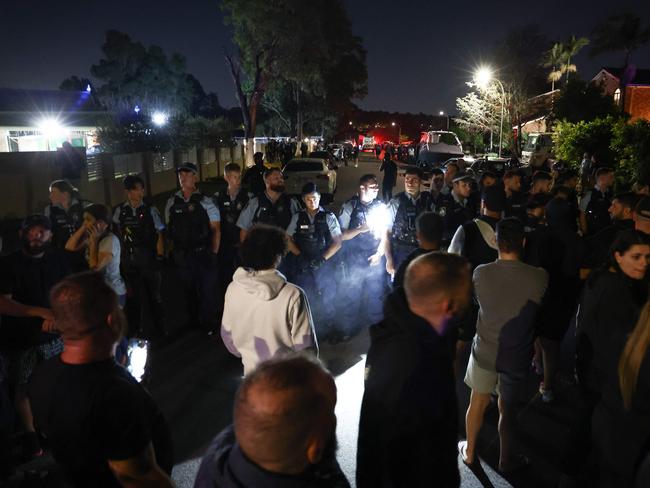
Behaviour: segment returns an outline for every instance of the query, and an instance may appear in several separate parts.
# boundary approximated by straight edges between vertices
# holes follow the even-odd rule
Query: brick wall
[[[625,106],[626,112],[630,114],[632,121],[639,119],[645,119],[650,121],[650,86],[628,86],[626,89],[626,93]]]

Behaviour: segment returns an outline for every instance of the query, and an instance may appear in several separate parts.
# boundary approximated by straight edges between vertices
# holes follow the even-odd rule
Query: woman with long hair
[[[585,465],[592,454],[592,426],[591,421],[594,410],[600,400],[606,383],[612,375],[621,350],[614,346],[616,341],[630,333],[648,297],[646,274],[650,257],[650,247],[646,236],[639,231],[629,230],[620,233],[610,249],[608,264],[590,275],[585,285],[578,313],[576,335],[576,373],[580,394],[575,421],[572,425],[572,446],[566,467],[567,474],[575,476],[593,473]]]
[[[643,474],[639,473],[639,469],[650,453],[650,362],[647,352],[650,342],[650,300],[644,306],[632,331],[628,333],[630,324],[620,324],[626,326],[609,334],[608,343],[597,346],[609,348],[611,361],[607,364],[599,403],[596,406],[592,420],[592,431],[599,475],[599,487],[625,487],[648,486],[647,473]],[[639,477],[646,477],[643,482]]]

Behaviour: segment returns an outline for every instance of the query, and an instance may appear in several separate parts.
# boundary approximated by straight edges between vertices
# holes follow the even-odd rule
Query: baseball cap
[[[650,197],[646,196],[641,198],[637,204],[634,211],[637,216],[646,219],[650,220]]]
[[[51,223],[50,219],[46,216],[41,214],[35,214],[28,216],[23,220],[22,225],[22,230],[27,230],[34,226],[39,225],[48,230],[51,230]]]
[[[460,172],[456,174],[452,180],[454,183],[459,181],[468,180],[472,180],[474,179],[473,175],[467,172]]]
[[[183,162],[176,170],[177,173],[183,171],[189,171],[195,174],[199,173],[198,172],[197,166],[195,164],[188,162]]]
[[[307,195],[318,192],[318,189],[316,184],[312,182],[308,182],[302,187],[301,194],[302,196]]]
[[[506,203],[506,197],[505,193],[503,189],[500,185],[494,185],[484,189],[482,195],[482,200],[489,211],[501,212],[505,209]]]

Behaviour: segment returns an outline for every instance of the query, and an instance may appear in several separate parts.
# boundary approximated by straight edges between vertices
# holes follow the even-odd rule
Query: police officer
[[[476,216],[474,210],[470,204],[469,199],[471,193],[473,177],[470,173],[460,172],[454,176],[452,183],[452,188],[449,194],[444,196],[441,206],[435,210],[443,219],[444,224],[443,241],[443,248],[448,246],[457,229],[466,222],[472,219]]]
[[[405,173],[405,191],[398,194],[390,200],[388,205],[390,224],[387,234],[386,245],[386,271],[393,277],[403,260],[414,250],[418,247],[416,233],[415,220],[420,213],[432,210],[432,198],[429,192],[421,193],[422,171],[416,167],[408,167]]]
[[[252,194],[242,189],[241,182],[241,167],[235,163],[228,163],[224,169],[224,178],[227,183],[227,189],[216,191],[213,197],[214,203],[218,207],[221,218],[221,240],[219,254],[219,268],[220,282],[224,291],[232,279],[232,275],[238,266],[238,253],[240,241],[240,230],[237,226],[237,221],[242,211],[252,197]]]
[[[532,175],[531,186],[529,191],[529,195],[532,196],[541,193],[550,193],[551,187],[553,182],[553,178],[551,174],[545,171],[537,171]]]
[[[590,236],[595,234],[606,227],[610,224],[610,218],[608,210],[611,206],[612,192],[615,176],[614,169],[603,167],[597,170],[595,174],[596,182],[593,189],[586,193],[580,202],[580,227],[583,235]]]
[[[145,305],[152,314],[153,326],[159,337],[166,334],[161,292],[161,272],[160,265],[164,257],[164,224],[157,208],[144,202],[144,181],[138,175],[129,175],[123,180],[127,200],[115,208],[113,216],[116,232],[122,241],[122,264],[123,276],[129,290],[125,309],[132,335],[143,337]]]
[[[92,203],[76,197],[78,191],[68,180],[55,180],[50,184],[49,191],[49,198],[51,203],[45,208],[43,213],[50,219],[52,226],[52,246],[63,251],[69,238],[82,226],[84,209]],[[73,271],[84,271],[87,267],[83,254],[79,252],[64,252]]]
[[[248,203],[242,211],[237,221],[237,226],[240,230],[241,242],[245,239],[248,230],[254,223],[262,223],[270,225],[274,225],[286,230],[291,220],[292,216],[300,210],[300,206],[297,201],[284,193],[285,189],[284,180],[281,170],[275,168],[265,170],[264,177],[265,191],[250,199]]]
[[[172,247],[171,255],[178,269],[186,296],[191,325],[202,327],[205,332],[211,334],[218,329],[219,324],[215,307],[217,291],[217,254],[219,250],[221,233],[219,211],[210,198],[202,194],[197,188],[198,172],[195,164],[187,162],[176,168],[181,189],[168,199],[165,209],[165,216]]]
[[[336,280],[334,276],[336,262],[335,255],[341,247],[342,238],[339,223],[334,214],[320,207],[320,194],[314,183],[307,183],[302,188],[301,195],[306,208],[293,215],[286,232],[290,238],[288,244],[289,250],[296,256],[294,274],[296,284],[304,289],[314,312],[314,321],[316,325],[317,334],[323,337],[327,336],[332,330],[335,314]]]
[[[345,261],[347,274],[340,288],[337,300],[341,325],[346,328],[344,336],[352,335],[361,327],[379,322],[383,317],[383,300],[386,282],[386,274],[383,259],[385,248],[384,239],[389,215],[385,204],[378,199],[379,187],[377,177],[373,174],[367,174],[360,177],[358,194],[343,204],[340,211],[339,220],[342,232],[343,246],[342,254]]]
[[[247,170],[243,178],[243,183],[255,195],[262,193],[265,189],[264,178],[265,168],[263,160],[263,153],[257,152],[253,155],[254,161],[254,166],[247,169]]]

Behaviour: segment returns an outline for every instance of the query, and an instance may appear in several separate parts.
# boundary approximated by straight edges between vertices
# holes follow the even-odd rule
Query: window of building
[[[618,104],[620,103],[621,96],[621,92],[620,88],[617,88],[615,91],[613,96],[614,100],[615,103]]]

